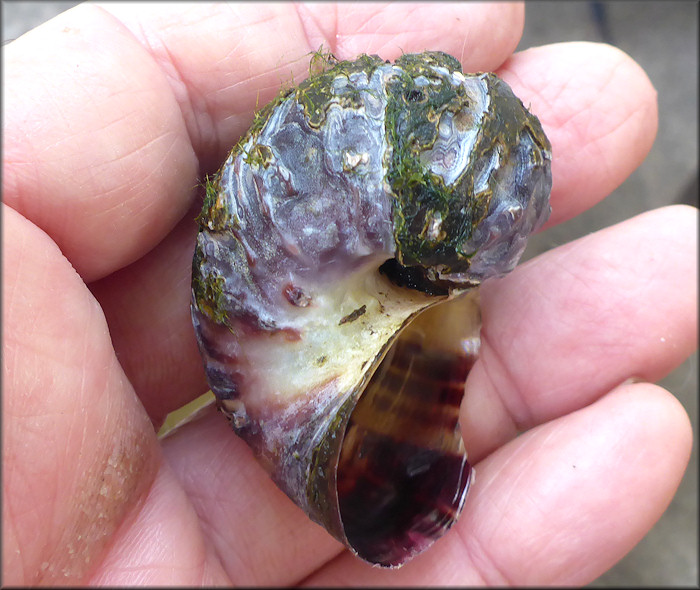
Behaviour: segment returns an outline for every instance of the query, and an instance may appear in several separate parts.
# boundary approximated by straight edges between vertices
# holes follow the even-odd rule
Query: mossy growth
[[[220,185],[219,173],[206,177],[203,183],[205,194],[202,209],[196,220],[198,222],[200,229],[208,229],[212,231],[221,231],[227,227],[231,223],[230,214],[225,195]]]
[[[397,246],[397,259],[404,266],[418,265],[424,267],[439,264],[453,271],[468,266],[468,258],[460,251],[460,246],[471,234],[473,227],[479,220],[465,195],[470,180],[465,178],[448,186],[420,162],[420,153],[433,147],[438,135],[438,128],[441,117],[447,111],[457,113],[469,104],[464,87],[460,84],[453,84],[449,76],[438,76],[433,67],[444,67],[450,72],[461,71],[459,62],[451,56],[438,52],[428,52],[421,54],[407,54],[396,60],[402,71],[387,83],[386,131],[388,140],[393,148],[387,179],[396,197],[394,205],[394,234]],[[428,80],[427,84],[416,83],[421,76]]]
[[[329,54],[322,54],[311,59],[318,63],[314,67],[315,73],[299,84],[295,90],[295,98],[303,108],[309,124],[312,128],[318,128],[324,123],[328,106],[333,102],[347,108],[359,108],[363,106],[362,96],[359,90],[349,92],[338,95],[334,94],[333,80],[339,76],[348,77],[355,72],[363,72],[370,78],[375,69],[385,62],[378,57],[364,54],[352,61],[338,61]]]
[[[326,112],[331,103],[337,103],[344,107],[359,108],[363,105],[361,90],[351,89],[340,95],[334,95],[332,83],[337,76],[348,76],[355,72],[365,72],[369,78],[377,66],[386,63],[376,56],[362,55],[355,60],[349,61],[338,61],[333,54],[324,50],[321,45],[318,50],[310,53],[309,77],[298,85],[294,85],[293,81],[282,85],[278,94],[275,98],[260,109],[256,109],[251,126],[231,150],[230,157],[235,157],[242,154],[248,164],[266,167],[270,163],[272,155],[267,147],[258,145],[256,139],[265,126],[276,107],[287,99],[292,97],[302,106],[310,126],[314,128],[320,127],[325,120]]]
[[[322,44],[317,50],[309,53],[310,58],[309,65],[309,76],[317,75],[326,72],[338,63],[337,58],[329,51],[325,51]]]
[[[293,96],[298,99],[300,95],[300,86],[295,86],[293,79],[286,83],[282,84],[276,97],[260,109],[256,108],[251,126],[239,140],[233,148],[230,155],[234,157],[243,153],[247,163],[251,164],[266,165],[269,161],[265,154],[257,151],[256,137],[260,134],[275,108],[285,100]],[[307,86],[314,85],[313,79],[322,76],[339,62],[330,52],[324,51],[322,44],[318,50],[310,53],[309,73],[310,75],[306,82]],[[315,105],[311,105],[312,95],[307,98],[305,106],[308,112],[315,109]],[[252,144],[250,148],[246,149],[248,144]],[[302,89],[301,94],[305,94]]]
[[[274,155],[270,147],[266,145],[258,143],[254,143],[250,149],[244,154],[244,161],[248,164],[260,168],[267,168],[274,160]]]
[[[192,268],[192,278],[193,300],[198,310],[217,324],[229,326],[227,310],[226,299],[224,291],[225,285],[225,278],[216,270],[203,271],[202,262],[203,254],[198,244],[195,250]]]
[[[250,127],[244,135],[239,139],[230,152],[229,157],[234,158],[243,153],[247,163],[264,165],[266,160],[263,154],[253,152],[257,145],[255,141],[264,127],[276,107],[293,94],[294,88],[283,85],[275,98],[260,109],[254,112],[253,121]],[[250,143],[250,148],[246,148]]]

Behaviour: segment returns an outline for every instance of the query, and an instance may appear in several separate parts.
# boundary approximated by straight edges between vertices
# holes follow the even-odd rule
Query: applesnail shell
[[[439,51],[404,55],[392,64],[372,55],[341,63],[326,55],[325,67],[294,88],[287,89],[257,114],[252,127],[233,149],[217,174],[208,179],[193,264],[191,313],[209,384],[220,408],[280,488],[313,519],[365,561],[383,566],[399,566],[443,535],[456,520],[465,500],[471,473],[457,420],[465,382],[479,349],[478,285],[484,280],[512,271],[525,248],[527,237],[549,217],[551,147],[539,123],[504,82],[491,73],[462,74],[458,60]]]

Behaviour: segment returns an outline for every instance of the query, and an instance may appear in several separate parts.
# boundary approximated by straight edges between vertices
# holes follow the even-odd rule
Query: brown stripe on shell
[[[388,433],[400,440],[406,439],[430,448],[441,448],[445,430],[449,432],[446,449],[452,448],[451,433],[456,427],[467,374],[473,363],[472,359],[464,353],[424,350],[416,340],[406,341],[401,337],[389,353],[367,385],[360,401],[352,414],[351,421],[359,424],[370,425],[375,432]]]
[[[455,522],[465,499],[471,473],[458,424],[459,410],[467,377],[475,358],[454,343],[446,340],[442,349],[425,349],[422,329],[407,329],[398,338],[365,388],[347,424],[337,470],[338,503],[345,536],[360,557],[372,556],[374,562],[386,566],[400,565],[412,554],[419,552],[443,534]]]

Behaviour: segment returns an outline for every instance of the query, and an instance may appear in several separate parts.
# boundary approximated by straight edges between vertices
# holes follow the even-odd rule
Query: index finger
[[[86,281],[98,279],[131,263],[160,242],[186,212],[194,197],[199,168],[210,172],[250,123],[254,107],[270,100],[283,82],[306,77],[309,53],[322,43],[346,58],[354,51],[382,52],[385,58],[430,47],[470,55],[475,67],[494,68],[504,61],[518,42],[522,26],[522,6],[512,5],[342,5],[333,11],[327,5],[263,4],[108,4],[101,8],[87,3],[64,13],[6,47],[6,82],[14,91],[6,94],[3,187],[6,202],[49,234]]]
[[[552,144],[552,213],[544,228],[550,227],[578,215],[609,195],[640,165],[650,150],[656,135],[658,122],[657,95],[648,77],[641,67],[622,51],[609,45],[585,42],[568,42],[533,48],[513,55],[497,72],[540,120]]]

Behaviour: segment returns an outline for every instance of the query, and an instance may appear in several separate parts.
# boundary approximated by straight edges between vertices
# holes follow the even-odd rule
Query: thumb
[[[100,559],[117,527],[141,503],[155,476],[160,459],[155,433],[112,349],[108,328],[100,307],[55,243],[43,232],[11,208],[3,205],[3,322],[4,332],[3,355],[3,571],[5,585],[71,584],[81,582]]]

